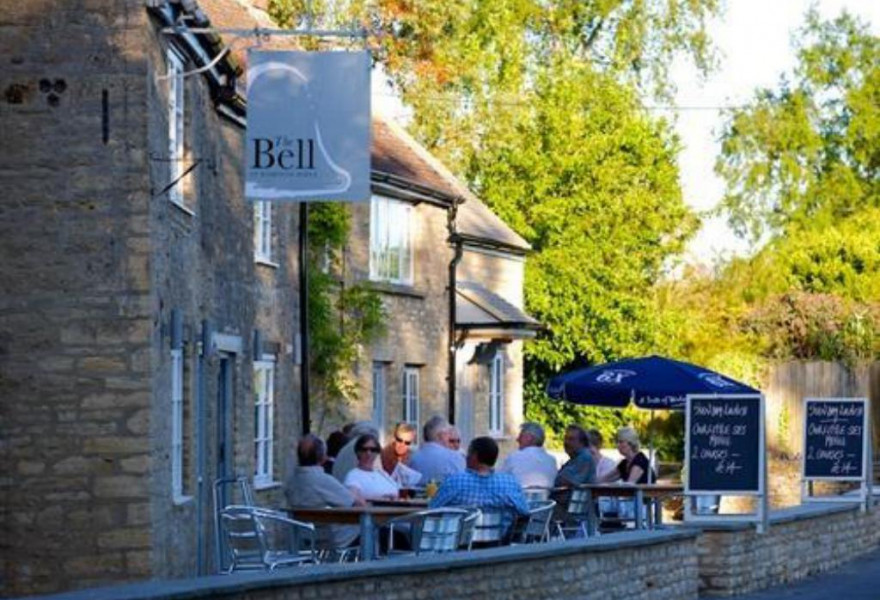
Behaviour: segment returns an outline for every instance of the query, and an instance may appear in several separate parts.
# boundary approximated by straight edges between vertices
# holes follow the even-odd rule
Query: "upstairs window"
[[[370,278],[374,280],[411,285],[413,280],[413,272],[411,223],[413,208],[410,204],[381,197],[373,196],[371,204],[370,231]]]
[[[254,204],[254,242],[255,260],[259,262],[272,263],[272,203],[268,201],[256,201]]]
[[[168,80],[168,144],[169,184],[173,184],[168,190],[168,199],[178,205],[184,206],[183,184],[181,178],[184,171],[184,118],[185,110],[184,87],[184,60],[177,52],[169,48],[167,52]]]

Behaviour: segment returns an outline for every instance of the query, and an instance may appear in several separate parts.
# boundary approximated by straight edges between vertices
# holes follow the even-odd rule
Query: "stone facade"
[[[457,373],[459,422],[466,437],[491,434],[499,441],[503,454],[517,448],[515,441],[523,418],[523,340],[505,341],[498,350],[503,354],[505,367],[503,380],[504,394],[503,429],[499,432],[490,432],[489,415],[489,386],[488,365],[471,363],[478,344],[487,340],[472,337],[464,337],[463,343],[457,354]],[[523,296],[525,257],[517,254],[487,250],[466,245],[457,275],[459,280],[478,282],[520,309],[524,306]]]
[[[447,413],[447,358],[446,345],[448,338],[448,266],[453,254],[447,242],[448,232],[446,227],[447,213],[443,207],[422,202],[413,206],[411,215],[412,235],[413,279],[411,286],[377,281],[371,286],[380,293],[388,319],[387,333],[382,338],[363,351],[361,360],[353,370],[359,384],[361,401],[352,406],[352,419],[376,420],[383,433],[388,433],[396,422],[403,420],[403,380],[406,367],[415,368],[419,371],[419,419],[422,423],[428,416]],[[370,281],[370,205],[352,205],[352,227],[345,253],[346,278],[350,283]],[[377,400],[373,398],[373,364],[380,365],[384,373],[385,391],[381,420],[374,419],[373,410]]]
[[[5,5],[0,46],[10,61],[0,75],[4,196],[0,203],[0,290],[0,470],[1,596],[81,588],[130,579],[191,577],[215,569],[212,484],[218,476],[255,476],[254,362],[270,357],[274,362],[272,477],[256,494],[260,505],[278,505],[281,481],[291,461],[290,446],[301,429],[297,236],[299,224],[296,207],[273,204],[271,260],[254,260],[255,208],[242,197],[241,165],[243,126],[203,73],[183,78],[184,157],[169,156],[169,110],[168,49],[173,43],[191,70],[193,49],[167,33],[141,0],[39,1]],[[420,371],[420,417],[447,412],[450,246],[446,207],[458,192],[432,190],[416,177],[374,190],[413,204],[415,277],[411,286],[377,284],[390,316],[387,337],[365,351],[356,369],[364,400],[353,407],[351,418],[371,417],[372,363],[386,365],[386,426],[402,418],[402,372],[408,366]],[[468,257],[460,268],[467,276],[487,281],[521,304],[522,260],[493,256],[491,266],[473,267]],[[172,348],[182,352],[182,491],[172,494]],[[348,282],[369,279],[369,207],[354,205],[354,230],[345,256]],[[508,346],[506,434],[514,433],[521,409],[521,349],[516,341]],[[223,8],[223,17],[239,24],[240,2],[203,2]],[[179,12],[182,4],[155,2],[148,5]],[[180,189],[181,202],[171,202],[169,192]],[[184,176],[174,183],[175,160]]]
[[[790,582],[833,569],[850,560],[877,547],[880,542],[880,511],[861,512],[858,507],[851,505],[836,506],[812,504],[771,513],[769,532],[758,534],[753,525],[706,526],[698,542],[700,593],[707,596],[732,596]]]
[[[228,474],[254,474],[253,341],[256,330],[276,357],[274,470],[279,479],[287,466],[287,441],[299,430],[299,371],[292,354],[297,318],[296,214],[279,206],[273,219],[277,266],[254,263],[254,208],[242,198],[240,177],[241,127],[218,116],[202,76],[185,78],[185,166],[197,165],[183,180],[183,210],[160,192],[169,182],[167,95],[165,52],[170,39],[158,33],[141,0],[97,0],[81,3],[48,0],[4,5],[2,54],[10,59],[0,75],[4,196],[0,224],[0,290],[0,372],[2,463],[0,530],[3,569],[0,596],[85,587],[134,578],[192,576],[212,569],[213,548],[211,483],[218,474],[218,390],[220,373],[228,374]],[[171,486],[171,312],[182,316],[184,369],[184,497],[173,498]],[[259,491],[261,502],[271,503],[276,490]]]

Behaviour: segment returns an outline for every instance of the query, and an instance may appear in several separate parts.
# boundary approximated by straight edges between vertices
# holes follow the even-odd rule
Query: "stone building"
[[[289,446],[301,430],[299,323],[298,211],[294,205],[249,203],[242,196],[241,162],[245,108],[240,62],[227,55],[213,62],[224,46],[217,36],[191,33],[190,26],[269,27],[265,15],[242,0],[165,1],[161,0],[44,1],[5,3],[0,47],[9,61],[0,73],[4,196],[0,202],[0,398],[0,596],[56,591],[134,579],[186,577],[211,572],[215,568],[213,480],[239,474],[254,480],[259,504],[279,502],[278,483],[290,464]],[[457,418],[469,436],[488,432],[508,440],[521,419],[521,338],[533,335],[536,324],[520,312],[524,254],[529,247],[399,129],[378,120],[374,125],[372,203],[355,205],[347,277],[369,279],[382,295],[389,315],[388,337],[365,351],[355,371],[364,390],[351,418],[378,416],[386,424],[449,411],[450,342],[455,346]],[[390,257],[401,214],[407,214],[409,254],[378,264],[376,256]],[[451,238],[446,215],[460,200],[455,233]],[[456,297],[459,319],[451,326],[450,298]],[[449,268],[461,248],[454,276]]]
[[[156,2],[148,11],[143,0],[49,1],[4,3],[0,116],[3,123],[0,246],[4,258],[0,273],[0,438],[2,445],[0,552],[3,564],[0,595],[43,592],[151,576],[172,577],[208,572],[213,565],[212,482],[221,475],[244,474],[254,477],[259,502],[271,503],[287,465],[289,441],[301,430],[297,354],[298,312],[297,213],[291,205],[252,205],[242,197],[243,101],[236,93],[233,63],[222,61],[199,76],[181,75],[203,64],[212,49],[207,39],[160,32],[180,15],[182,6]]]
[[[386,337],[365,350],[357,371],[363,401],[353,407],[353,417],[372,420],[386,433],[399,421],[421,423],[432,414],[452,415],[466,440],[478,435],[491,435],[510,448],[522,419],[522,340],[534,336],[539,324],[522,312],[524,262],[529,246],[400,127],[380,119],[374,119],[372,160],[374,193],[370,207],[354,205],[352,236],[345,255],[347,279],[372,281],[372,287],[380,292],[393,324]],[[454,373],[450,373],[450,346],[455,346]],[[453,399],[449,399],[449,375],[456,381]],[[455,298],[455,323],[451,323],[450,301]],[[451,207],[457,206],[453,221],[449,222]],[[388,248],[395,250],[388,266]]]

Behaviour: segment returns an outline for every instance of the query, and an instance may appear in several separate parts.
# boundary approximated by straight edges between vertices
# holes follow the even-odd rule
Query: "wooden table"
[[[420,503],[406,502],[399,502],[393,506],[335,507],[314,508],[310,507],[298,507],[288,508],[288,513],[297,520],[319,524],[345,524],[349,525],[360,524],[360,548],[362,561],[369,561],[375,559],[375,526],[384,524],[394,518],[425,510],[426,506]]]
[[[678,483],[631,484],[620,483],[610,483],[606,484],[585,484],[578,487],[587,491],[588,500],[593,507],[588,525],[588,534],[593,536],[598,528],[598,512],[596,508],[595,499],[601,497],[634,498],[635,525],[636,529],[652,528],[662,523],[662,508],[660,500],[666,497],[682,495],[684,491],[683,485]],[[646,499],[652,504],[653,511],[643,512]]]

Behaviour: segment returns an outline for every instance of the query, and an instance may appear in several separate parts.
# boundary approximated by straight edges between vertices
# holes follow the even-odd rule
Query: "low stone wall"
[[[754,525],[739,523],[705,525],[698,543],[700,594],[707,596],[731,596],[790,582],[834,568],[876,547],[880,541],[880,508],[864,513],[855,503],[839,504],[824,504],[814,503],[771,512],[769,532],[757,534]]]
[[[205,598],[263,600],[277,599],[338,598],[406,600],[473,598],[506,600],[543,598],[613,600],[684,600],[697,598],[697,561],[696,540],[700,531],[682,528],[674,531],[632,532],[591,539],[481,550],[464,553],[406,558],[357,564],[329,565],[282,570],[272,574],[257,573],[149,583],[80,591],[50,597],[58,600],[175,600]]]

